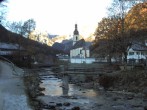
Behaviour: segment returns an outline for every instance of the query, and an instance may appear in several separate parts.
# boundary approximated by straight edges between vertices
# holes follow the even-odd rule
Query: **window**
[[[140,55],[140,52],[136,52],[137,55]]]
[[[143,52],[141,52],[141,55],[145,55],[145,53]]]
[[[129,52],[129,55],[134,55],[134,52]]]

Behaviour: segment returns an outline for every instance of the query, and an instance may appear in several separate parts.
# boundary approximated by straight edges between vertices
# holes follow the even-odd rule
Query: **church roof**
[[[77,41],[73,47],[73,49],[80,48],[81,47],[85,47],[85,40],[84,39],[80,39],[82,40]]]

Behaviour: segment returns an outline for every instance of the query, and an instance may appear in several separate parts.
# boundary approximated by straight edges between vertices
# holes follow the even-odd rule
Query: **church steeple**
[[[78,29],[77,28],[77,24],[75,24],[75,29],[73,34],[75,35],[79,35]]]
[[[77,24],[75,24],[75,29],[73,33],[73,46],[78,40],[79,42],[79,33],[77,28]]]

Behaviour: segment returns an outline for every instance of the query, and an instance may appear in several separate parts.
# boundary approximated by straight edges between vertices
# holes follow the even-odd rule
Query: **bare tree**
[[[29,34],[36,28],[36,22],[32,19],[28,19],[30,20],[25,21],[22,27],[22,32],[24,33],[22,33],[25,37],[29,38]]]
[[[16,22],[9,22],[9,20],[6,24],[6,27],[11,31],[15,33],[23,35],[22,34],[22,30],[23,22],[22,21]]]
[[[26,41],[24,42],[21,37],[24,36],[24,37],[28,37],[28,36],[31,32],[31,31],[35,29],[35,21],[32,19],[30,19],[24,22],[20,21],[18,22],[14,22],[10,23],[12,22],[7,22],[7,24],[6,25],[9,30],[18,34],[20,34],[20,35],[18,39],[19,56],[21,59],[21,47],[22,43],[24,48],[25,47],[29,54],[31,54],[33,50],[34,49],[30,48],[28,40],[24,40]]]
[[[5,19],[5,18],[7,11],[7,9],[6,11],[7,7],[5,3],[6,3],[6,0],[1,0],[0,3],[0,24],[2,24],[2,23]]]
[[[32,19],[30,19],[24,22],[21,21],[17,22],[8,22],[6,23],[6,27],[11,31],[21,35],[28,38],[29,34],[34,30],[36,26],[36,22]]]
[[[122,16],[122,13],[124,18],[124,14],[125,16],[127,12],[134,6],[139,3],[142,3],[146,1],[144,0],[113,0],[112,3],[108,8],[108,12],[107,12],[109,16]]]

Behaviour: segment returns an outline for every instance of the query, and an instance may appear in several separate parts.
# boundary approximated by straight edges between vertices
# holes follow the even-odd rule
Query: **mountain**
[[[43,44],[48,44],[46,45],[51,46],[55,49],[61,51],[65,51],[63,52],[69,53],[70,49],[72,48],[72,44],[73,44],[71,36],[63,35],[53,35],[49,34],[46,32],[40,32],[35,30],[35,31],[31,33],[29,38],[33,40],[37,41]],[[89,37],[86,39],[84,40],[87,42],[91,42],[93,41],[95,37],[91,34],[90,37]],[[80,39],[81,39],[83,38],[80,34]]]
[[[57,42],[60,43],[64,40],[68,39],[67,40],[70,38],[68,36],[64,35],[61,36],[57,35],[51,35],[46,32],[41,32],[37,30],[33,30],[35,31],[31,32],[31,35],[30,33],[29,38],[35,41],[39,42],[43,44],[47,44],[48,46],[52,46],[53,44]]]
[[[60,43],[64,40],[69,39],[69,37],[65,35],[61,36],[57,36],[51,39],[53,42],[57,42]]]
[[[84,40],[88,42],[93,42],[95,40],[95,36],[92,35],[88,37]]]
[[[55,37],[59,35],[56,35],[48,34],[48,38],[51,39],[55,38]]]
[[[63,44],[65,45],[64,51],[68,53],[69,53],[72,48],[73,44],[73,41],[71,40],[63,40],[62,43]]]
[[[64,40],[60,43],[56,42],[52,45],[53,48],[59,50],[64,51],[64,52],[69,54],[71,47],[72,49],[73,44],[72,40]]]
[[[35,41],[39,42],[43,44],[45,44],[49,46],[51,46],[55,43],[52,41],[53,40],[49,38],[48,33],[46,32],[41,32],[37,30],[35,30],[31,32],[29,36],[29,39],[31,39]],[[53,35],[53,36],[49,36],[52,38],[54,36],[55,37],[55,35]]]
[[[60,50],[65,50],[65,45],[61,43],[56,42],[51,46],[54,48]]]
[[[69,54],[71,49],[72,49],[73,45],[73,43],[72,39],[70,39],[66,36],[57,36],[51,40],[53,40],[53,42],[55,42],[52,46],[54,49],[61,50]],[[86,46],[90,47],[88,46],[92,45],[93,40],[94,42],[95,37],[91,35],[91,36],[85,39],[86,43]],[[81,35],[80,37],[82,38]]]

